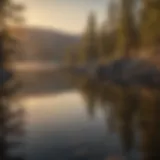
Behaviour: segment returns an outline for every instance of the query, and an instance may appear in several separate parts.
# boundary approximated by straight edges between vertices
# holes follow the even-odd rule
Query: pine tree
[[[148,50],[152,50],[149,54],[153,55],[154,54],[157,52],[151,52],[158,47],[159,47],[160,43],[160,1],[158,0],[150,1],[152,0],[143,0],[143,3],[142,14],[140,26],[141,40],[141,44],[142,48]]]
[[[112,31],[110,31],[110,32],[105,29],[107,28],[102,28],[100,35],[100,51],[101,55],[100,56],[107,61],[108,61],[114,58],[115,56],[116,48],[117,36],[117,32],[116,30]]]
[[[119,10],[118,3],[114,0],[110,0],[109,2],[109,6],[107,3],[107,17],[102,26],[100,34],[100,49],[101,55],[104,60],[104,57],[107,61],[115,57],[115,52],[117,40],[117,33],[118,17],[118,8]]]
[[[132,55],[132,50],[136,48],[137,44],[137,31],[135,23],[135,17],[134,13],[135,5],[135,0],[121,0],[121,16],[119,24],[118,35],[119,38],[117,43],[118,47],[117,49],[119,53],[120,51],[120,56],[125,57],[131,57]]]
[[[93,12],[89,14],[88,21],[86,30],[82,39],[82,52],[81,54],[83,55],[80,55],[83,62],[88,62],[97,60],[98,56],[98,48],[97,37],[98,39],[97,35],[96,20],[95,14]]]
[[[10,0],[1,0],[0,3],[0,56],[0,71],[1,75],[0,76],[1,80],[0,89],[0,152],[0,159],[9,160],[16,159],[20,159],[20,157],[12,157],[10,153],[10,148],[15,146],[15,145],[19,144],[16,140],[15,142],[16,137],[22,135],[23,132],[22,127],[22,119],[23,111],[20,106],[15,107],[15,106],[12,102],[13,96],[17,88],[16,84],[14,80],[13,72],[11,68],[11,60],[13,56],[14,55],[12,54],[16,52],[15,45],[16,41],[10,34],[9,29],[10,24],[14,24],[12,23],[16,21],[16,22],[21,20],[21,18],[16,16],[18,11],[22,10],[22,6],[13,4]],[[15,136],[14,140],[12,139],[11,141],[11,137],[14,137]]]

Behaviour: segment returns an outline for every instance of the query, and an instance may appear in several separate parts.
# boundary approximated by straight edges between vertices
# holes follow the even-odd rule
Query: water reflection
[[[0,159],[5,160],[22,160],[24,159],[22,151],[18,150],[19,149],[23,147],[22,141],[24,133],[24,111],[21,106],[12,101],[12,97],[8,95],[9,96],[4,95],[3,88],[0,92],[1,93],[0,102]]]
[[[78,79],[77,83],[80,89],[82,94],[87,102],[87,108],[89,116],[94,116],[96,106],[101,106],[105,115],[106,119],[106,125],[109,129],[111,133],[115,132],[119,134],[121,141],[122,148],[122,153],[126,158],[131,159],[131,158],[146,160],[155,160],[160,159],[160,115],[159,117],[160,111],[160,91],[155,89],[147,88],[136,88],[115,86],[103,84],[95,80],[91,80],[87,77],[84,81],[84,77]],[[97,103],[101,103],[101,105],[97,105]]]
[[[83,99],[77,91],[73,90],[67,92],[61,93],[54,95],[38,97],[26,98],[23,102],[27,111],[28,118],[27,131],[27,139],[26,143],[27,147],[27,160],[33,160],[38,159],[40,160],[47,159],[66,160],[64,159],[73,160],[91,160],[98,159],[103,160],[108,153],[106,146],[105,137],[106,139],[105,130],[103,129],[104,123],[101,118],[101,114],[95,114],[94,120],[87,116],[86,112],[85,103]]]
[[[107,85],[95,80],[84,77],[76,77],[77,80],[73,79],[76,89],[65,90],[57,93],[53,88],[53,94],[47,94],[33,96],[33,95],[24,97],[22,101],[27,113],[27,123],[26,127],[27,133],[27,137],[25,134],[26,142],[26,160],[36,160],[34,159],[42,160],[46,159],[65,160],[108,160],[108,158],[118,156],[118,160],[123,157],[129,160],[144,160],[159,159],[160,125],[159,113],[160,96],[159,91],[155,89],[139,88],[133,88]],[[19,120],[23,118],[22,114],[23,112],[19,110],[20,114],[16,114]],[[18,127],[23,128],[23,123],[19,123]],[[10,106],[9,109],[14,108]]]

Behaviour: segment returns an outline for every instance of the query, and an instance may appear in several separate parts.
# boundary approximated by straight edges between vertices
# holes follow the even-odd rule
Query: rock
[[[12,77],[12,74],[5,70],[6,69],[0,68],[0,86],[1,88],[4,84],[5,83]]]
[[[92,74],[92,78],[98,79],[99,80],[103,82],[109,82],[120,85],[124,85],[131,86],[135,85],[140,86],[159,87],[160,87],[160,70],[154,64],[148,63],[148,61],[138,59],[134,59],[122,58],[117,60],[116,60],[107,64],[99,65],[95,68],[91,70],[93,73],[93,70],[95,70],[95,74]],[[90,72],[91,65],[89,68],[86,66],[80,66],[75,69],[75,72],[78,74],[86,74],[89,76],[91,76]]]
[[[150,64],[145,61],[132,59],[119,59],[109,64],[105,67],[99,67],[98,72],[98,74],[97,74],[100,80],[104,80],[104,81],[108,80],[116,84],[125,85],[129,85],[154,86],[160,86],[160,72],[157,68],[156,66]]]

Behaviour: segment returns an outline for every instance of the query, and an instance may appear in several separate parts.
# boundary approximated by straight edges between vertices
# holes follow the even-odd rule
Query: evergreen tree
[[[20,106],[15,107],[15,106],[12,102],[14,93],[17,89],[16,83],[15,83],[11,66],[11,60],[13,56],[12,54],[16,52],[15,46],[16,40],[12,37],[11,36],[9,31],[10,25],[16,22],[21,20],[21,18],[17,17],[17,13],[22,9],[22,6],[13,4],[10,0],[1,0],[0,3],[0,56],[0,76],[1,80],[0,89],[0,159],[8,160],[17,159],[23,159],[18,156],[12,157],[10,153],[10,148],[15,146],[16,145],[20,143],[14,140],[18,139],[15,137],[22,135],[23,131],[22,126],[23,122],[22,119],[23,111]]]
[[[103,27],[100,34],[100,51],[101,55],[100,56],[107,61],[108,61],[115,57],[115,53],[116,49],[115,51],[117,36],[117,31],[115,30],[111,31],[107,31],[106,28]]]
[[[143,3],[142,14],[140,26],[141,40],[141,44],[143,49],[147,48],[147,50],[150,49],[156,49],[160,44],[160,1],[158,0],[150,1],[152,0],[143,0]],[[151,52],[147,54],[151,54],[151,55],[156,53],[157,52]]]
[[[107,9],[107,17],[102,26],[100,34],[100,50],[102,58],[108,60],[112,59],[115,55],[115,51],[117,39],[117,32],[118,16],[118,3],[114,0],[110,0]]]
[[[117,49],[120,54],[119,56],[127,57],[131,57],[132,55],[132,50],[136,48],[137,44],[137,30],[135,22],[135,16],[134,12],[135,6],[135,0],[121,0],[121,12],[120,14],[121,16],[119,24],[118,35],[118,41],[117,43],[118,47]]]
[[[97,60],[98,56],[98,48],[97,37],[98,39],[97,35],[96,20],[95,14],[93,12],[91,13],[90,14],[88,18],[88,22],[86,30],[82,39],[82,52],[81,54],[83,55],[80,55],[83,62],[88,62],[93,60]]]

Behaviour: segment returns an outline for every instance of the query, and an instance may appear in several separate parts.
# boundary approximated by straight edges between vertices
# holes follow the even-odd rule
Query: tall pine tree
[[[117,49],[120,54],[119,56],[125,57],[129,57],[134,56],[132,52],[136,47],[137,45],[137,31],[135,21],[135,16],[134,12],[135,6],[135,0],[121,0],[121,15],[119,25],[118,36],[119,38],[117,43],[118,47]]]
[[[117,27],[118,23],[119,7],[117,1],[113,0],[110,0],[107,4],[107,14],[106,19],[102,25],[102,27],[100,33],[100,51],[102,58],[106,60],[107,61],[113,59],[115,56],[116,49],[117,37]]]
[[[88,20],[87,27],[82,39],[82,51],[81,55],[82,59],[83,62],[87,62],[96,61],[98,58],[98,50],[97,35],[96,18],[94,13],[93,12],[89,14]]]
[[[22,6],[13,4],[12,1],[8,0],[1,0],[0,3],[0,75],[1,73],[0,78],[1,78],[0,83],[0,159],[8,160],[17,159],[23,159],[19,156],[15,156],[13,157],[10,152],[10,148],[14,147],[15,145],[19,144],[17,137],[18,136],[22,135],[23,131],[22,127],[23,121],[23,117],[22,119],[23,112],[22,108],[17,106],[13,104],[13,98],[14,94],[17,89],[17,86],[14,79],[14,75],[13,71],[11,67],[11,60],[13,57],[13,55],[16,51],[15,47],[16,41],[10,34],[9,29],[10,31],[10,25],[14,22],[20,21],[22,19],[18,16],[17,18],[17,14],[22,8]]]

